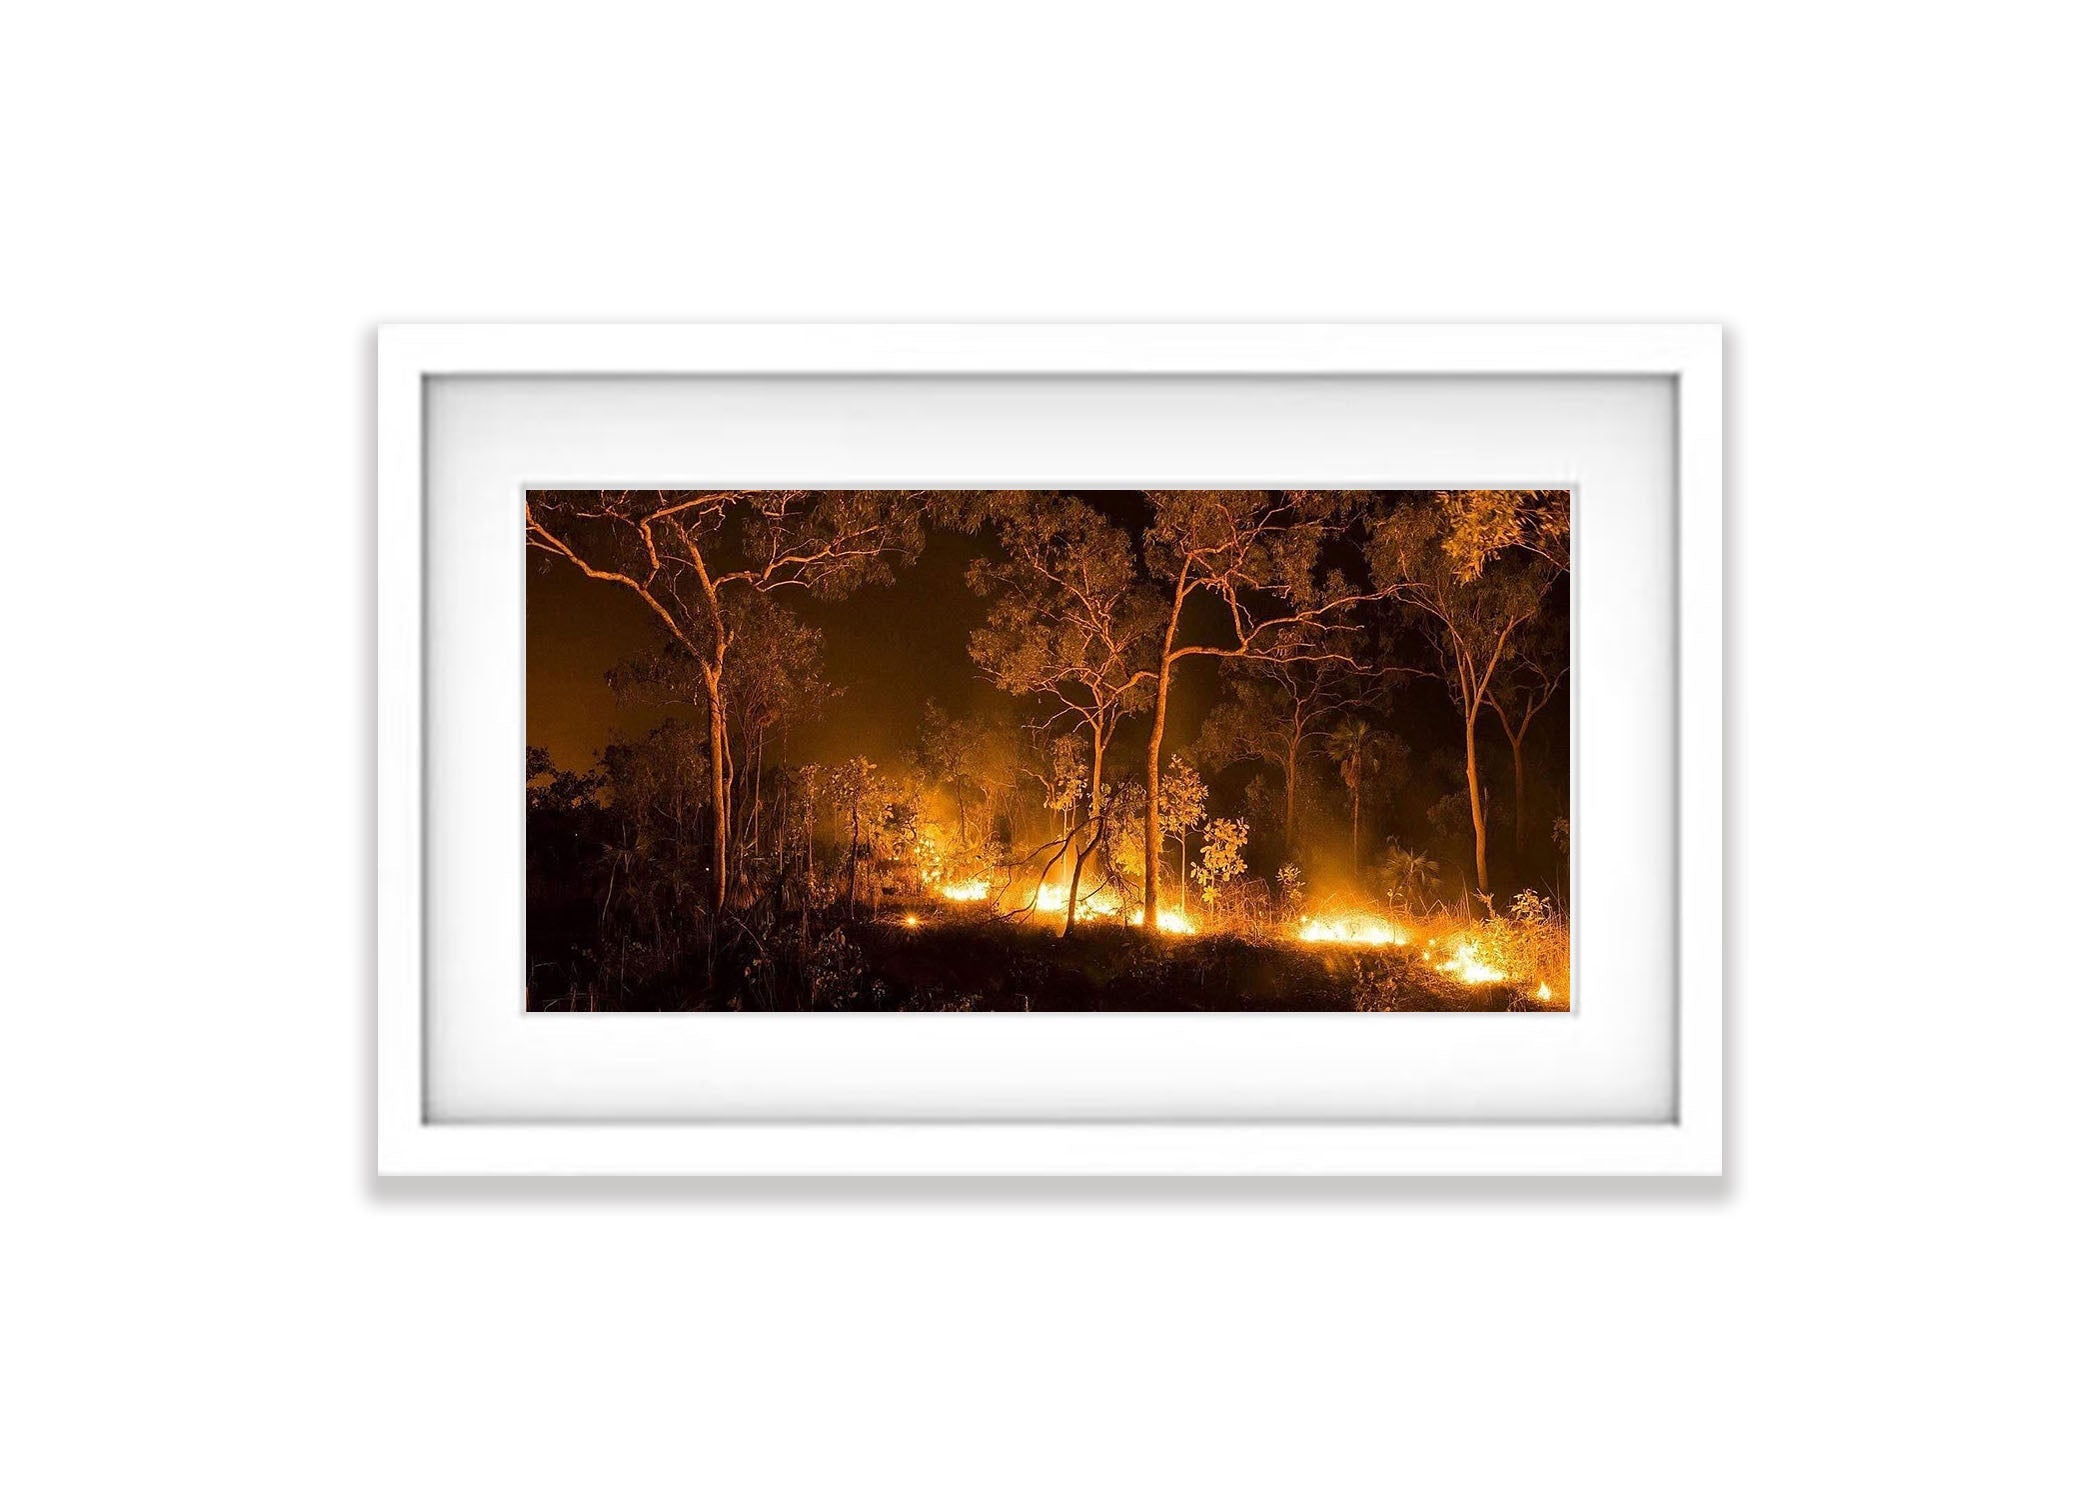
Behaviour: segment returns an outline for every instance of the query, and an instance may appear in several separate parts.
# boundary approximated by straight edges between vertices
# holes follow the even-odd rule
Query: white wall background
[[[2091,38],[2070,6],[1226,7],[524,6],[25,8],[0,42],[6,156],[0,637],[6,654],[0,1291],[0,1490],[43,1495],[927,1495],[2091,1493],[2094,1015],[2090,608],[2095,484]],[[371,326],[386,319],[1722,319],[1730,329],[1734,683],[1733,1156],[1726,1185],[387,1188],[369,1177]]]

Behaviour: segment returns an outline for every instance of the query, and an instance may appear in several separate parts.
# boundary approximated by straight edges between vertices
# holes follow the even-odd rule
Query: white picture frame
[[[1710,325],[487,325],[387,327],[378,332],[378,937],[376,1163],[381,1175],[1248,1175],[1719,1175],[1723,1170],[1723,632],[1721,331]],[[1107,1119],[445,1119],[429,1109],[426,839],[426,563],[429,382],[450,377],[757,377],[786,375],[865,378],[1051,376],[1073,379],[1128,377],[1651,377],[1673,386],[1674,497],[1675,631],[1675,888],[1674,1103],[1664,1117],[1633,1120]]]

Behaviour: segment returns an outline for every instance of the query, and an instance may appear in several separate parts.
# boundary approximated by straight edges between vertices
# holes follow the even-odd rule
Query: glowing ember
[[[964,902],[982,901],[988,899],[990,891],[989,882],[984,880],[975,880],[940,887],[940,894],[951,901]]]
[[[1476,985],[1503,982],[1508,978],[1506,974],[1479,961],[1472,944],[1459,944],[1450,960],[1438,966],[1441,972],[1453,975],[1465,983]]]
[[[1547,983],[1541,980],[1535,992],[1535,998],[1544,1001],[1550,1001],[1553,997],[1553,991]]]
[[[1068,898],[1068,887],[1061,883],[1044,882],[1038,887],[1036,899],[1032,909],[1039,914],[1062,918],[1065,912]],[[1121,910],[1120,902],[1103,890],[1081,897],[1074,915],[1082,922],[1098,918],[1116,916]]]
[[[1298,935],[1301,941],[1368,946],[1404,946],[1408,941],[1406,936],[1381,919],[1367,916],[1339,916],[1325,919],[1307,918],[1302,919]]]
[[[920,925],[920,919],[917,915],[913,914],[905,916],[903,924],[908,927],[916,927]]]

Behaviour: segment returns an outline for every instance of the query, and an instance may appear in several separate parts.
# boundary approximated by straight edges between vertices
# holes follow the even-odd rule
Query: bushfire
[[[1012,893],[1003,893],[998,904],[1005,913],[1033,915],[1062,921],[1067,911],[1070,891],[1065,883],[1045,880],[1035,886],[1032,897],[1009,899]],[[1133,926],[1143,925],[1142,907],[1129,906],[1105,888],[1082,894],[1071,913],[1081,923],[1110,920]],[[960,904],[991,902],[994,894],[989,880],[977,880],[928,886],[946,900]],[[1157,915],[1156,930],[1177,934],[1193,934],[1197,929],[1182,912],[1162,909]]]
[[[1252,941],[1294,940],[1303,944],[1395,951],[1409,949],[1412,960],[1458,983],[1474,987],[1518,983],[1530,989],[1533,1000],[1551,1003],[1556,992],[1529,964],[1517,966],[1528,971],[1513,975],[1498,954],[1492,960],[1461,926],[1455,930],[1439,928],[1432,920],[1430,934],[1411,934],[1390,917],[1371,911],[1336,910],[1329,905],[1292,920],[1223,916],[1213,928],[1214,935],[1236,934]],[[1046,877],[1032,886],[1004,884],[987,877],[956,879],[957,871],[938,857],[939,840],[922,836],[918,872],[921,888],[957,905],[987,907],[989,918],[1039,918],[1060,925],[1068,914],[1080,924],[1116,923],[1133,927],[1143,926],[1143,908],[1103,882],[1072,900],[1068,883]],[[1201,929],[1179,908],[1159,909],[1155,929],[1168,934],[1197,935]],[[904,917],[905,926],[919,926],[922,919],[915,915]]]
[[[1307,943],[1330,943],[1367,946],[1405,946],[1409,938],[1381,918],[1361,915],[1341,915],[1322,918],[1309,916],[1301,919],[1298,937]]]
[[[1471,943],[1461,943],[1454,949],[1451,958],[1437,966],[1440,971],[1455,976],[1466,984],[1478,985],[1505,982],[1508,977],[1506,973],[1481,961]]]

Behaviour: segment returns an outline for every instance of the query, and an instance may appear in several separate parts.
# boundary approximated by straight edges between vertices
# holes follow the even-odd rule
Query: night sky
[[[790,733],[783,762],[833,762],[860,753],[892,767],[904,764],[916,744],[927,699],[958,716],[976,708],[1013,711],[1021,702],[983,681],[968,653],[968,634],[983,622],[987,602],[968,590],[966,572],[971,560],[995,551],[990,535],[930,531],[923,555],[888,587],[860,589],[842,600],[823,603],[792,589],[771,595],[823,632],[827,677],[844,693],[830,704],[822,720]],[[644,704],[621,710],[605,678],[620,660],[661,650],[665,634],[643,603],[622,587],[590,579],[561,559],[527,554],[527,743],[545,747],[560,767],[582,770],[594,764],[609,738],[638,736],[667,717],[663,706]],[[1199,658],[1177,666],[1170,708],[1169,748],[1193,739],[1216,694],[1217,667]],[[1134,493],[1100,492],[1089,498],[1133,528],[1142,524],[1142,498]],[[1119,756],[1137,756],[1139,734],[1127,729],[1118,734]]]
[[[966,586],[968,564],[996,547],[989,531],[971,535],[934,531],[917,563],[898,570],[896,582],[825,603],[791,589],[770,596],[822,631],[826,678],[842,691],[819,720],[794,729],[784,746],[767,748],[771,764],[836,762],[861,753],[894,771],[909,765],[929,698],[955,717],[979,710],[1028,718],[1042,711],[985,683],[968,656],[968,634],[983,621],[987,604]],[[662,650],[664,634],[645,606],[624,588],[586,577],[563,560],[527,554],[527,743],[548,749],[557,766],[580,771],[594,766],[609,740],[638,738],[677,710],[647,703],[620,709],[605,677],[621,660]],[[1427,676],[1404,682],[1367,718],[1397,734],[1409,747],[1406,764],[1386,777],[1403,794],[1384,825],[1422,846],[1431,840],[1423,812],[1436,797],[1463,787],[1462,727],[1441,679]],[[1176,665],[1165,750],[1186,752],[1221,691],[1218,660],[1199,656]],[[1565,776],[1569,694],[1563,691],[1551,702],[1526,749],[1538,787]],[[1379,632],[1381,660],[1427,666],[1432,659],[1420,639],[1390,612]],[[1137,774],[1149,719],[1139,714],[1119,728],[1109,755],[1112,774]],[[1136,492],[1089,492],[1088,499],[1122,523],[1137,543],[1148,509]],[[1194,600],[1184,640],[1228,640],[1223,610],[1213,599]],[[1261,766],[1247,763],[1211,775],[1214,813],[1227,811]],[[1507,752],[1499,725],[1484,711],[1479,729],[1484,772],[1492,779],[1506,776]],[[1316,749],[1305,768],[1317,782],[1334,780]],[[1550,607],[1567,608],[1568,592],[1563,579]]]

